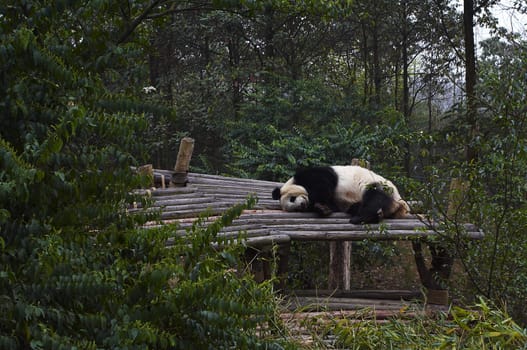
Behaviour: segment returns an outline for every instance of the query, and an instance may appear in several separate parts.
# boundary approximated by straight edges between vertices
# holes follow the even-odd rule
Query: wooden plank
[[[254,195],[257,191],[254,189],[249,189],[241,190],[239,188],[232,186],[223,186],[221,187],[213,185],[200,185],[196,186],[199,190],[208,193],[212,192],[218,196],[228,194],[240,196],[244,196],[252,194]],[[262,191],[260,191],[261,194],[266,194]]]
[[[189,181],[192,183],[211,183],[215,181],[218,182],[225,182],[240,183],[253,184],[256,186],[262,186],[273,187],[280,186],[284,183],[262,180],[251,179],[230,177],[209,174],[189,173]]]
[[[173,206],[193,204],[206,204],[205,207],[210,203],[214,201],[214,197],[206,196],[201,196],[197,197],[193,195],[185,198],[183,200],[179,198],[169,197],[164,198],[159,200],[156,200],[153,206],[156,207],[162,207]]]
[[[263,190],[271,192],[275,189],[274,188],[278,187],[282,185],[281,183],[269,182],[257,180],[247,179],[242,179],[224,178],[222,179],[215,179],[203,181],[199,181],[195,182],[196,185],[209,184],[215,185],[219,185],[224,184],[237,187],[241,189],[248,188]]]
[[[249,247],[253,247],[257,248],[262,247],[276,245],[282,245],[290,242],[290,237],[287,235],[271,235],[267,236],[248,237],[239,239],[234,236],[227,237],[225,236],[219,236],[220,239],[213,244],[214,247],[219,248],[223,245],[221,244],[227,242],[234,244],[240,243],[242,242]],[[167,247],[173,246],[175,241],[173,238],[169,238],[166,243]]]
[[[361,230],[365,228],[377,229],[385,227],[389,228],[394,227],[406,227],[410,228],[427,227],[431,227],[440,228],[440,224],[418,218],[404,219],[386,219],[378,224],[354,225],[349,223],[349,215],[342,213],[335,213],[328,217],[319,217],[316,213],[293,212],[285,212],[278,210],[268,210],[260,212],[242,214],[238,220],[269,220],[269,222],[276,222],[282,224],[307,224],[311,225],[316,224],[322,225],[341,224],[349,224],[349,228]],[[460,224],[460,228],[472,231],[478,230],[477,226],[469,223]]]
[[[274,244],[281,244],[290,242],[290,236],[286,235],[269,235],[271,236],[259,237],[248,237],[246,240],[248,246],[256,246],[254,247],[266,246]]]
[[[417,290],[334,290],[330,289],[324,290],[312,290],[293,290],[286,292],[292,297],[317,297],[326,298],[330,297],[337,298],[351,298],[368,299],[409,300],[422,299],[423,295],[421,291]]]
[[[417,225],[424,227],[428,225],[426,223],[416,219],[395,219],[385,220],[378,224],[356,225],[349,223],[349,216],[346,215],[327,218],[316,216],[309,216],[299,217],[295,215],[297,213],[286,213],[282,212],[268,213],[266,211],[262,213],[248,213],[250,214],[242,213],[238,220],[247,220],[267,222],[275,222],[289,224],[300,224],[304,223],[324,225],[339,224],[345,224],[351,228],[362,228],[367,227],[375,229],[380,227],[401,226],[415,227]]]
[[[260,249],[267,247],[271,247],[275,245],[284,246],[291,242],[289,235],[269,235],[267,236],[243,237],[239,239],[238,238],[230,237],[229,239],[235,242],[242,242],[249,247],[252,247]],[[220,235],[219,237],[224,237]]]
[[[170,212],[170,211],[161,213],[161,220],[170,220],[182,218],[196,218],[197,214],[195,209],[189,209],[187,210],[179,210]],[[232,207],[232,204],[221,206],[217,206],[205,208],[202,207],[199,213],[205,212],[207,210],[212,215],[218,215],[223,213]]]
[[[338,241],[377,240],[409,240],[422,238],[430,236],[438,236],[437,232],[429,230],[425,231],[401,230],[392,230],[380,233],[376,232],[360,231],[333,231],[329,232],[325,231],[288,231],[280,229],[280,230],[273,231],[277,234],[288,234],[292,240],[305,241],[329,241],[333,240]],[[467,232],[466,237],[472,239],[478,239],[483,238],[483,234],[480,232]]]
[[[286,220],[279,220],[271,221],[267,220],[247,219],[248,220],[238,219],[232,224],[237,225],[242,225],[260,224],[265,225],[271,228],[278,227],[284,231],[300,231],[308,228],[313,231],[320,231],[327,232],[336,231],[365,232],[378,233],[387,232],[395,230],[400,230],[420,232],[434,231],[419,222],[411,223],[391,223],[383,225],[355,225],[345,221],[336,223],[329,222],[327,223],[312,221],[306,221],[299,223],[292,223]]]
[[[391,231],[409,231],[414,236],[421,232],[425,235],[430,235],[433,230],[440,229],[418,220],[396,220],[386,221],[380,224],[370,225],[355,225],[348,223],[347,218],[331,219],[318,218],[308,219],[303,218],[299,219],[282,216],[250,214],[242,214],[242,216],[234,221],[231,227],[235,230],[237,226],[264,225],[272,229],[278,226],[281,231],[317,231],[330,233],[334,231],[339,233],[343,231],[350,232],[357,232],[370,233],[375,235],[390,234]],[[460,228],[466,231],[469,236],[473,238],[481,238],[482,233],[474,224],[465,224]],[[165,212],[182,209],[188,209],[183,205],[168,206],[165,208]],[[230,204],[230,202],[218,202],[216,206],[225,206]],[[191,203],[201,203],[200,200],[191,201]],[[188,208],[193,208],[193,206],[189,206]],[[197,204],[196,209],[200,206]]]
[[[326,298],[316,297],[293,297],[288,299],[289,301],[288,310],[296,310],[301,309],[305,311],[318,310],[325,310],[329,311],[336,310],[360,310],[367,307],[377,309],[397,311],[401,309],[405,302],[396,300],[356,298],[334,298],[330,297]]]
[[[223,234],[236,233],[240,231],[247,231],[249,235],[263,234],[267,235],[274,234],[289,234],[293,240],[318,240],[341,241],[348,241],[369,239],[376,240],[406,240],[439,235],[435,230],[426,229],[426,225],[421,222],[415,221],[398,222],[394,220],[390,223],[373,226],[353,225],[345,222],[326,224],[315,224],[316,221],[299,221],[295,219],[287,219],[283,220],[275,219],[268,219],[262,220],[246,215],[241,219],[237,219],[229,226],[222,229]],[[466,236],[472,239],[479,239],[483,237],[483,233],[472,225],[467,227]],[[179,207],[180,210],[186,207]],[[471,231],[468,229],[476,229]]]
[[[223,230],[218,233],[218,236],[225,237],[236,237],[240,235],[240,234],[248,237],[269,236],[278,236],[282,234],[277,234],[273,233],[267,229],[261,229],[255,228],[250,230],[242,230],[244,229],[236,230],[231,230],[226,232]],[[186,233],[185,228],[188,228],[192,226],[183,227],[179,230],[175,231],[177,235],[185,235]],[[286,234],[288,237],[290,236]]]
[[[170,196],[183,193],[188,193],[195,192],[197,188],[191,187],[170,187],[168,188],[158,188],[152,192],[153,197]]]
[[[220,208],[229,208],[235,204],[227,201],[218,201],[213,203],[207,202],[197,202],[185,204],[177,204],[167,205],[163,207],[163,212],[166,213],[184,211],[192,210],[195,214],[196,211],[201,209],[201,212],[205,212],[209,209]]]
[[[348,322],[363,322],[366,320],[374,320],[378,323],[388,322],[389,319],[396,318],[400,321],[424,316],[430,314],[430,311],[414,308],[408,308],[408,306],[401,303],[400,308],[391,310],[381,310],[369,307],[369,304],[361,305],[362,308],[334,310],[330,311],[314,311],[300,310],[302,311],[291,310],[280,315],[283,321],[287,323],[300,323],[294,331],[299,332],[304,323],[315,327],[314,321],[321,326],[327,326],[338,320],[344,319]],[[289,324],[289,328],[293,327]]]

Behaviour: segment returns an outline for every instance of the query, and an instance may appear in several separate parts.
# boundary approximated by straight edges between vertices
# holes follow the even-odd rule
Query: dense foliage
[[[484,295],[499,305],[505,305],[517,321],[526,322],[527,274],[527,213],[525,171],[527,167],[526,82],[527,71],[526,40],[501,30],[501,36],[482,42],[477,90],[478,121],[466,118],[464,93],[458,88],[463,61],[460,16],[453,3],[433,1],[226,1],[165,1],[145,2],[4,2],[0,11],[0,348],[259,348],[280,348],[283,344],[274,341],[276,308],[270,284],[259,285],[242,273],[241,248],[233,244],[220,253],[209,246],[218,229],[234,218],[244,206],[233,208],[208,231],[195,226],[187,241],[172,237],[173,227],[142,229],[136,227],[155,218],[155,212],[128,214],[127,207],[134,201],[148,201],[132,191],[147,182],[130,169],[148,159],[158,167],[172,168],[179,137],[190,134],[197,140],[192,169],[282,181],[301,165],[347,163],[356,156],[370,160],[374,169],[395,180],[407,198],[420,200],[429,214],[445,223],[444,243],[451,244],[469,280],[456,284],[458,296]],[[524,340],[526,334],[501,313],[482,305],[480,312],[489,326],[466,344],[488,344],[490,339],[513,343]],[[339,330],[345,345],[369,337],[369,330],[387,344],[421,326],[401,324],[402,333],[368,327],[349,341],[350,324]],[[458,310],[456,323],[437,330],[447,343],[483,319],[472,320],[478,314]],[[487,233],[483,241],[470,244],[461,239],[460,222],[473,221]],[[456,207],[449,210],[449,185],[453,177],[467,181]],[[476,11],[490,24],[485,3]],[[477,150],[478,157],[465,158],[465,149]],[[168,237],[174,241],[172,250],[163,248]]]
[[[110,37],[120,25],[111,5],[100,2],[87,4],[59,3],[9,3],[0,6],[0,306],[0,349],[14,349],[187,348],[282,348],[271,341],[266,341],[266,330],[273,328],[274,308],[271,297],[272,285],[259,285],[241,272],[244,266],[239,262],[240,248],[235,245],[218,253],[210,244],[219,229],[237,216],[246,205],[233,208],[207,231],[196,227],[189,232],[190,241],[173,237],[173,249],[165,249],[166,240],[173,235],[175,227],[138,229],[138,225],[155,218],[155,213],[128,214],[127,208],[135,201],[148,201],[132,191],[148,183],[131,170],[131,166],[141,164],[146,153],[145,144],[139,141],[147,128],[145,114],[170,113],[169,109],[142,103],[132,93],[134,80],[143,73],[120,65],[127,60],[133,60],[141,50],[140,41],[119,46],[113,45]]]

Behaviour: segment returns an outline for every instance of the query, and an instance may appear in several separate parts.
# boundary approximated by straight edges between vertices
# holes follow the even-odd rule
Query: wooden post
[[[329,290],[350,290],[351,286],[350,272],[351,268],[351,252],[352,244],[348,241],[330,241],[330,257],[328,283]]]
[[[280,244],[278,247],[278,269],[277,274],[278,280],[278,284],[277,288],[282,291],[286,288],[288,273],[288,266],[290,251],[290,241]]]
[[[193,151],[194,147],[194,139],[189,137],[185,137],[181,140],[177,158],[177,160],[174,168],[174,172],[172,176],[172,183],[177,187],[184,187],[188,181],[188,174],[189,166]]]
[[[414,253],[414,257],[421,282],[427,291],[427,302],[430,304],[437,304],[448,305],[448,297],[447,282],[450,276],[453,264],[453,258],[447,248],[442,247],[428,242],[431,258],[431,267],[428,268],[424,258],[421,241],[417,240],[412,242],[412,246]]]
[[[151,164],[144,164],[146,165],[139,166],[136,171],[137,171],[138,174],[145,176],[149,178],[149,187],[155,186],[154,185],[154,178],[153,165]]]
[[[421,282],[427,290],[427,302],[431,304],[440,304],[447,305],[449,296],[447,288],[447,283],[451,273],[454,260],[453,256],[448,247],[432,242],[428,242],[431,259],[430,267],[428,267],[423,256],[423,251],[421,241],[413,241],[412,245],[414,252],[414,257]],[[469,187],[469,182],[458,178],[452,178],[450,186],[449,201],[446,216],[452,220],[457,220],[467,192]]]
[[[257,249],[249,247],[245,251],[245,260],[250,272],[251,272],[255,281],[259,283],[263,282],[266,278],[265,267],[265,262],[261,256],[265,254],[263,252]]]
[[[330,242],[330,257],[328,281],[329,289],[335,290],[333,289],[350,290],[351,288],[351,262],[352,242],[348,241],[338,241],[336,242]],[[351,165],[357,165],[369,169],[371,164],[366,160],[354,158],[351,163]]]

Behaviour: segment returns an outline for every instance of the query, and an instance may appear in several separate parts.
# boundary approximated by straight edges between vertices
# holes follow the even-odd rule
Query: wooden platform
[[[219,215],[229,208],[236,204],[244,203],[249,195],[258,196],[258,202],[255,209],[269,209],[280,210],[279,202],[272,199],[271,194],[273,189],[282,184],[275,182],[236,178],[213,175],[189,173],[187,186],[181,187],[158,188],[152,192],[155,202],[154,207],[163,208],[162,219],[169,220],[187,218],[195,218],[200,213],[207,210],[213,215]],[[160,183],[160,176],[166,176],[165,184],[169,183],[172,171],[162,170],[155,170],[156,184]]]
[[[265,251],[268,247],[278,245],[279,263],[278,276],[284,276],[287,272],[287,263],[290,243],[294,241],[323,241],[340,242],[374,240],[409,240],[419,245],[419,252],[414,253],[421,279],[425,285],[433,279],[434,269],[438,266],[452,263],[447,253],[439,248],[437,257],[432,257],[432,268],[428,269],[420,251],[421,242],[425,242],[443,233],[441,225],[416,216],[410,219],[385,220],[379,224],[355,225],[349,223],[349,216],[344,213],[335,213],[328,217],[322,218],[314,213],[294,213],[281,211],[279,201],[272,199],[272,190],[282,184],[275,182],[235,178],[213,175],[189,173],[187,186],[183,187],[158,188],[150,192],[154,200],[154,209],[160,209],[162,223],[178,223],[177,235],[185,236],[200,213],[207,211],[211,216],[200,223],[205,227],[235,204],[245,203],[248,196],[256,196],[259,200],[254,208],[246,211],[228,227],[224,227],[218,235],[218,239],[243,239],[248,247],[253,247],[257,252]],[[407,307],[400,302],[406,298],[396,297],[393,302],[384,301],[378,302],[373,291],[360,297],[335,294],[336,289],[332,289],[331,295],[311,297],[295,295],[290,305],[298,309],[305,308],[309,305],[319,305],[306,311],[315,312],[342,310],[357,310],[367,306],[390,312],[390,307],[396,310]],[[458,226],[459,234],[469,239],[482,239],[484,234],[475,225],[466,224]],[[155,170],[154,175],[157,185],[170,183],[172,171]],[[339,270],[336,278],[340,278],[347,273],[332,262],[327,264],[331,279],[332,271]],[[166,245],[170,246],[172,242],[168,241]],[[347,265],[350,259],[347,255]]]
[[[357,241],[366,239],[371,240],[411,240],[440,234],[441,228],[436,224],[418,217],[411,219],[395,219],[385,220],[379,224],[355,225],[349,223],[349,216],[344,213],[334,213],[330,217],[322,218],[315,213],[285,212],[280,209],[279,201],[271,199],[272,189],[282,184],[274,182],[190,173],[188,177],[189,182],[186,187],[159,189],[153,190],[154,208],[162,209],[161,219],[165,222],[178,222],[180,226],[179,234],[184,235],[198,214],[207,210],[212,216],[204,222],[205,226],[226,210],[236,204],[244,203],[249,195],[255,195],[259,200],[254,209],[246,211],[230,226],[221,230],[220,237],[237,237],[241,231],[246,234],[247,244],[254,247],[285,243],[291,241]],[[466,224],[461,228],[469,239],[480,239],[484,234],[473,224]],[[155,171],[159,175],[170,176],[170,171]]]

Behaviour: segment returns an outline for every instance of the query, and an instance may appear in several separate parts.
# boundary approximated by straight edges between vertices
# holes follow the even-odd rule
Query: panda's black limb
[[[318,202],[313,205],[313,209],[319,216],[324,217],[330,216],[333,212],[333,210],[329,205],[322,203],[318,203]]]
[[[276,189],[275,187],[272,193],[272,196],[273,200],[279,200],[280,198],[280,187],[276,187]]]
[[[350,223],[354,224],[377,223],[383,219],[386,213],[389,213],[393,200],[383,189],[382,186],[370,186],[364,193],[361,202],[353,204],[348,211],[351,216]]]

